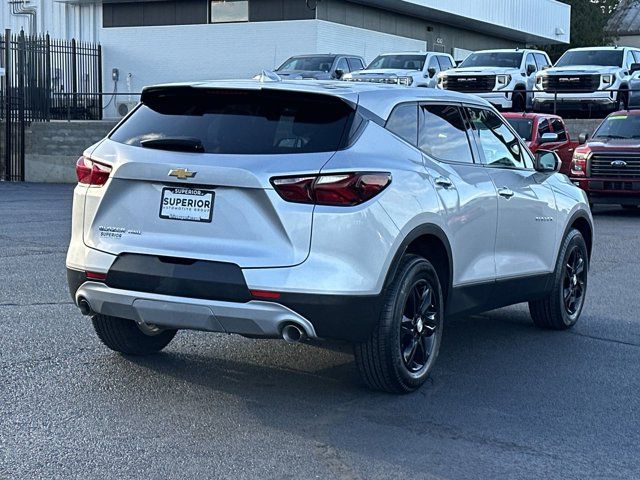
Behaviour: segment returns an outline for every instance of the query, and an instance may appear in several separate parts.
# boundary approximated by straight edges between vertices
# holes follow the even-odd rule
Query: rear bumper
[[[285,325],[293,323],[304,329],[308,337],[358,342],[366,340],[377,323],[381,306],[381,296],[328,295],[284,292],[279,299],[272,301],[257,300],[231,301],[187,297],[116,288],[104,283],[87,280],[84,272],[68,269],[69,289],[76,305],[82,299],[88,301],[91,312],[128,319],[138,322],[155,324],[169,328],[198,330],[225,333],[233,333],[252,337],[279,338]]]

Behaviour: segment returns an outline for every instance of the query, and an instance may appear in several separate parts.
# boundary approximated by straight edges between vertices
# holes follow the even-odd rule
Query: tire
[[[420,387],[427,379],[437,358],[442,338],[443,302],[442,290],[436,271],[430,262],[418,255],[406,255],[402,260],[392,281],[386,290],[385,297],[378,324],[367,341],[354,345],[354,352],[357,366],[365,383],[369,388],[394,393],[409,393]]]
[[[617,98],[615,103],[615,107],[613,111],[627,110],[629,107],[629,92],[624,89],[621,89],[618,93]]]
[[[131,320],[103,315],[94,315],[92,318],[92,324],[97,335],[104,345],[114,351],[129,355],[147,355],[157,353],[169,344],[177,332],[177,330],[170,329],[162,330],[150,326],[147,333],[140,328],[137,323]]]
[[[537,327],[545,329],[564,330],[572,327],[578,320],[584,305],[587,290],[589,259],[585,240],[578,230],[572,229],[565,238],[562,244],[553,276],[553,285],[552,290],[548,296],[540,300],[529,302],[529,308],[532,320]]]
[[[512,112],[524,112],[526,109],[526,92],[521,91],[517,90],[513,92],[512,107]]]

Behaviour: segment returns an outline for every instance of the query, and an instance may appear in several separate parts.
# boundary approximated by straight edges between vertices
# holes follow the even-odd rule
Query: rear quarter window
[[[347,134],[353,121],[354,109],[341,99],[327,95],[263,90],[256,91],[240,90],[201,89],[188,87],[143,94],[142,104],[109,138],[120,143],[141,147],[144,140],[169,139],[195,139],[201,141],[205,153],[234,154],[286,154],[335,151],[345,147]]]

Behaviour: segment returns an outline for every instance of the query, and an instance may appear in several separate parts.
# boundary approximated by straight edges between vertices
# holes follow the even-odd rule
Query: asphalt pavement
[[[595,211],[596,236],[587,302],[580,322],[569,332],[540,331],[532,326],[526,307],[521,305],[452,321],[445,326],[440,356],[428,384],[413,395],[397,396],[372,392],[361,385],[350,351],[344,348],[322,349],[318,347],[195,332],[181,332],[162,354],[145,358],[125,358],[102,347],[86,317],[82,317],[68,295],[64,262],[69,235],[72,185],[0,184],[0,479],[251,478],[298,479],[323,478],[350,479],[640,479],[640,213],[607,207]]]

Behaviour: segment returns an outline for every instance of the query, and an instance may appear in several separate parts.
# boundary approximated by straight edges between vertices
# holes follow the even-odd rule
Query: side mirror
[[[431,67],[427,70],[429,78],[433,78],[436,74],[437,73],[435,68],[433,67]]]
[[[630,67],[630,73],[632,74],[638,71],[640,71],[640,63],[632,63]]]
[[[535,159],[534,166],[535,170],[539,172],[550,173],[556,172],[560,170],[561,164],[560,158],[556,152],[545,150],[538,150],[535,155]]]
[[[589,138],[589,134],[585,132],[579,134],[578,139],[579,144],[581,145],[585,144],[588,140]]]
[[[559,137],[557,133],[547,132],[542,135],[539,140],[538,144],[551,143],[558,142],[559,138]]]
[[[336,69],[335,72],[334,76],[336,79],[340,79],[342,78],[344,74],[344,70],[340,69]]]
[[[536,72],[536,67],[533,65],[529,64],[526,69],[527,75],[528,77]]]

